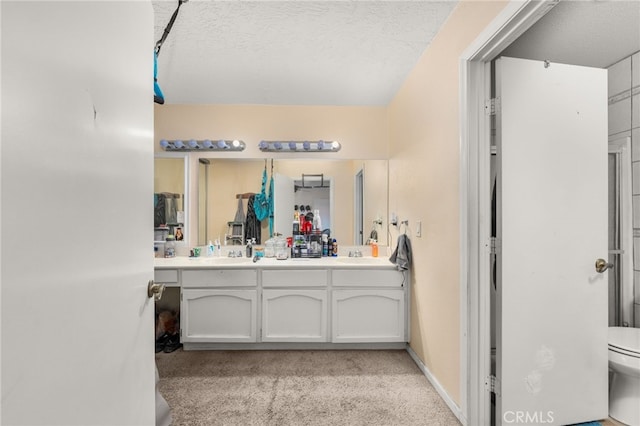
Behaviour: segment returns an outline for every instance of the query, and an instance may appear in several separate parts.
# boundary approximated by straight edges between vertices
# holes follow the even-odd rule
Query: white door
[[[153,278],[153,229],[152,212],[153,174],[153,11],[150,2],[42,2],[2,2],[2,153],[1,157],[2,307],[2,423],[14,425],[150,425],[155,423],[153,301],[147,297],[147,282]]]
[[[292,227],[294,215],[294,199],[295,195],[293,178],[277,173],[274,176],[274,189],[273,193],[274,199],[274,231],[285,236],[290,236],[292,233]]]
[[[607,274],[597,273],[594,266],[597,258],[607,259],[607,70],[509,58],[496,60],[496,96],[499,100],[499,111],[496,117],[498,168],[498,225],[497,372],[499,387],[496,416],[498,424],[573,424],[607,417],[608,360],[607,343]]]

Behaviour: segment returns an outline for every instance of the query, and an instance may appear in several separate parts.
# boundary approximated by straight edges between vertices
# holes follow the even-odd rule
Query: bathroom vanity
[[[346,257],[278,260],[274,258],[264,258],[255,263],[247,258],[204,257],[196,258],[177,257],[168,259],[155,258],[155,282],[180,288],[180,332],[184,350],[213,349],[342,348],[404,348],[409,336],[408,324],[409,280],[408,272],[399,272],[387,258],[354,258]]]

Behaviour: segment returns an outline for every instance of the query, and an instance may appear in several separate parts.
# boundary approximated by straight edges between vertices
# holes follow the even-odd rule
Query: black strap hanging
[[[189,0],[179,0],[178,5],[164,31],[162,36],[156,43],[154,51],[155,51],[156,55],[159,55],[162,45],[165,41],[169,34],[176,19],[179,12],[180,6]]]
[[[164,95],[157,81],[157,59],[161,48],[166,39],[167,38],[176,19],[181,5],[189,0],[179,0],[178,5],[171,18],[168,24],[164,30],[162,37],[156,42],[154,50],[154,102],[160,104],[164,104]]]

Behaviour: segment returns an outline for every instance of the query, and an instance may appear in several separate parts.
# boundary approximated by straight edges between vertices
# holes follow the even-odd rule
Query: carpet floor
[[[394,425],[436,425],[440,426],[461,425],[407,353],[403,350],[351,351],[185,351],[181,349],[169,354],[160,353],[155,356],[160,376],[159,389],[171,408],[174,425]]]

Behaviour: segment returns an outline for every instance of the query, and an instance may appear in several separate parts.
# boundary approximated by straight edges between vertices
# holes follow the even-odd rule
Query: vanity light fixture
[[[207,151],[243,151],[247,145],[243,141],[237,140],[198,140],[192,139],[187,141],[177,140],[168,140],[162,139],[160,142],[160,146],[166,151],[194,151],[198,150]]]
[[[321,140],[315,141],[267,141],[263,140],[258,145],[259,149],[264,152],[338,152],[341,148],[341,144],[336,141],[325,141]]]

